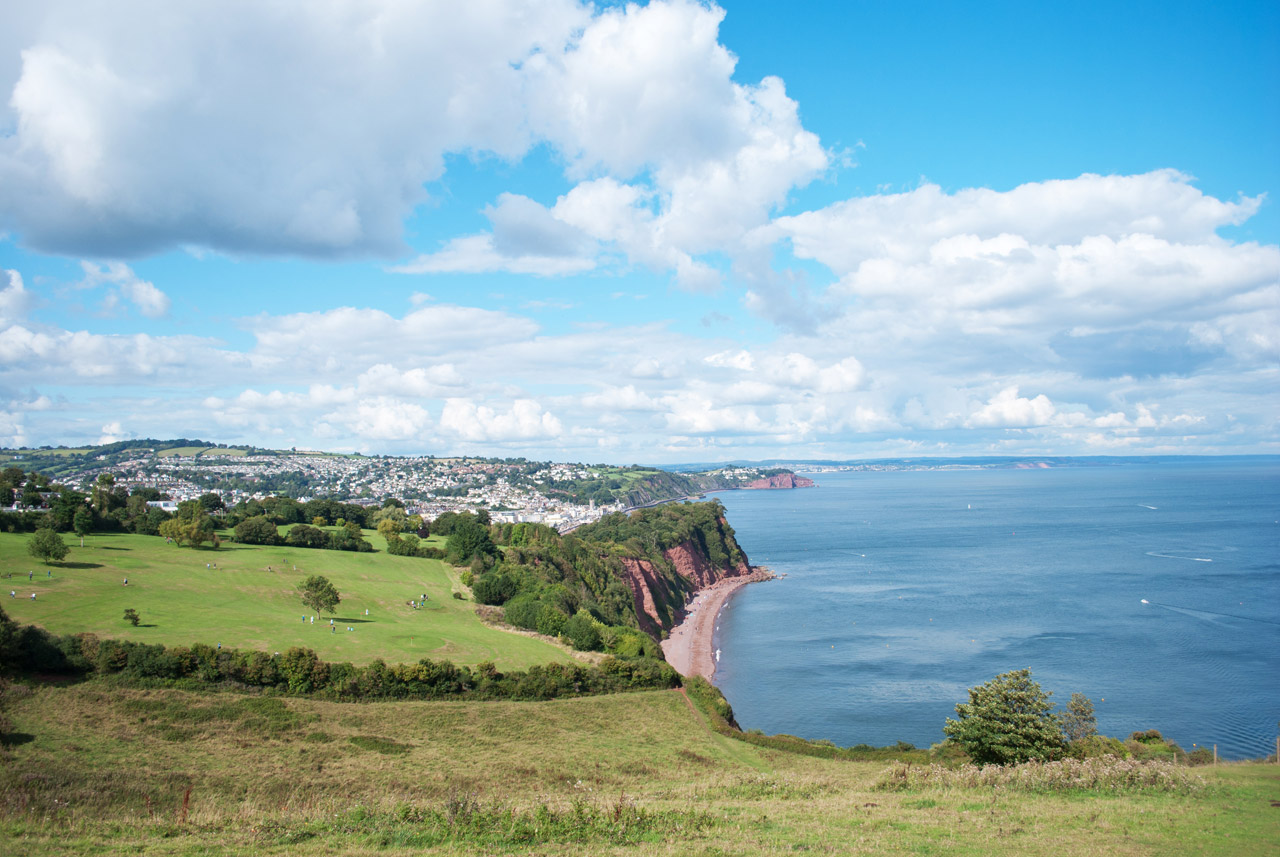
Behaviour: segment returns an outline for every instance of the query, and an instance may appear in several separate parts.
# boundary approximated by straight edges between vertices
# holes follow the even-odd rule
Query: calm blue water
[[[941,727],[969,688],[1011,669],[1027,668],[1060,705],[1078,690],[1094,700],[1100,732],[1124,738],[1133,730],[1155,728],[1187,749],[1216,743],[1223,758],[1259,757],[1273,751],[1280,710],[1280,460],[1230,460],[1030,470],[860,472],[816,475],[819,489],[718,494],[750,560],[789,577],[743,588],[722,615],[718,643],[722,653],[717,679],[742,727],[851,744],[887,745],[902,739],[924,747],[943,739]]]

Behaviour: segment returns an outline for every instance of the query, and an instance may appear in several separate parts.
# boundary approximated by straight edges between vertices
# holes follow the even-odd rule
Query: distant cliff
[[[803,488],[816,487],[816,482],[806,477],[798,476],[790,471],[786,471],[766,478],[755,480],[740,487],[745,490],[759,490]]]
[[[804,477],[799,477],[790,471],[765,471],[762,477],[752,473],[752,478],[746,478],[741,470],[719,470],[700,473],[678,473],[663,471],[646,472],[624,488],[614,491],[612,496],[628,507],[636,508],[671,500],[696,496],[708,492],[741,489],[776,489],[814,487],[816,483]]]

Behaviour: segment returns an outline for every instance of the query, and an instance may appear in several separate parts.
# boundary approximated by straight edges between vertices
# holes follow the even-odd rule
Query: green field
[[[82,549],[74,535],[64,537],[71,550],[64,562],[46,567],[26,554],[27,534],[0,534],[0,591],[5,610],[19,623],[39,625],[56,634],[90,632],[103,636],[171,645],[201,643],[274,652],[301,645],[315,650],[322,659],[363,664],[380,657],[391,664],[429,658],[470,665],[492,659],[503,670],[572,659],[564,649],[533,638],[500,631],[478,621],[472,602],[454,599],[451,592],[461,588],[454,570],[441,561],[386,555],[224,543],[220,550],[194,550],[165,543],[163,538],[120,534],[88,536]],[[331,631],[327,616],[317,616],[314,625],[295,591],[298,584],[312,573],[330,578],[342,597]],[[134,628],[121,618],[126,607],[136,609],[143,623]],[[416,610],[406,603],[426,593],[426,606]],[[365,532],[369,542],[380,548],[386,544],[375,532]]]
[[[0,849],[9,854],[312,855],[342,854],[735,855],[822,854],[913,855],[1247,855],[1276,853],[1280,838],[1273,801],[1280,793],[1280,767],[1253,763],[1198,769],[1208,786],[1194,794],[1028,794],[987,788],[901,792],[876,790],[887,764],[823,760],[758,748],[713,733],[679,690],[533,703],[487,702],[335,703],[293,698],[128,689],[97,680],[78,685],[21,689],[10,709],[13,722],[7,761],[0,765]]]

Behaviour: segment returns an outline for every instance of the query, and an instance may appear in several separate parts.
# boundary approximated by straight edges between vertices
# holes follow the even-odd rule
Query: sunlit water
[[[851,744],[935,743],[967,688],[1008,670],[1027,668],[1060,705],[1076,690],[1093,699],[1101,732],[1122,737],[1137,729],[1157,728],[1187,749],[1215,744],[1224,758],[1258,757],[1273,751],[1280,711],[1280,463],[1275,459],[1224,459],[1041,470],[920,471],[819,474],[819,489],[719,493],[750,561],[788,575],[784,580],[743,588],[723,613],[716,644],[722,651],[717,679],[743,727]]]

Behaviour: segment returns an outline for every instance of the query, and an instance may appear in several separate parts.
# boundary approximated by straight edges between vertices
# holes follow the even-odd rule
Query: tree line
[[[598,666],[554,663],[515,671],[500,671],[490,662],[472,668],[424,658],[415,663],[390,665],[379,659],[365,666],[322,661],[312,649],[295,647],[283,653],[217,648],[203,644],[171,647],[100,638],[93,634],[53,635],[36,626],[16,624],[0,608],[0,674],[48,673],[86,677],[97,676],[195,689],[222,687],[261,688],[290,694],[345,701],[413,699],[541,700],[636,690],[666,689],[680,686],[680,676],[666,663],[652,659],[605,658]]]

